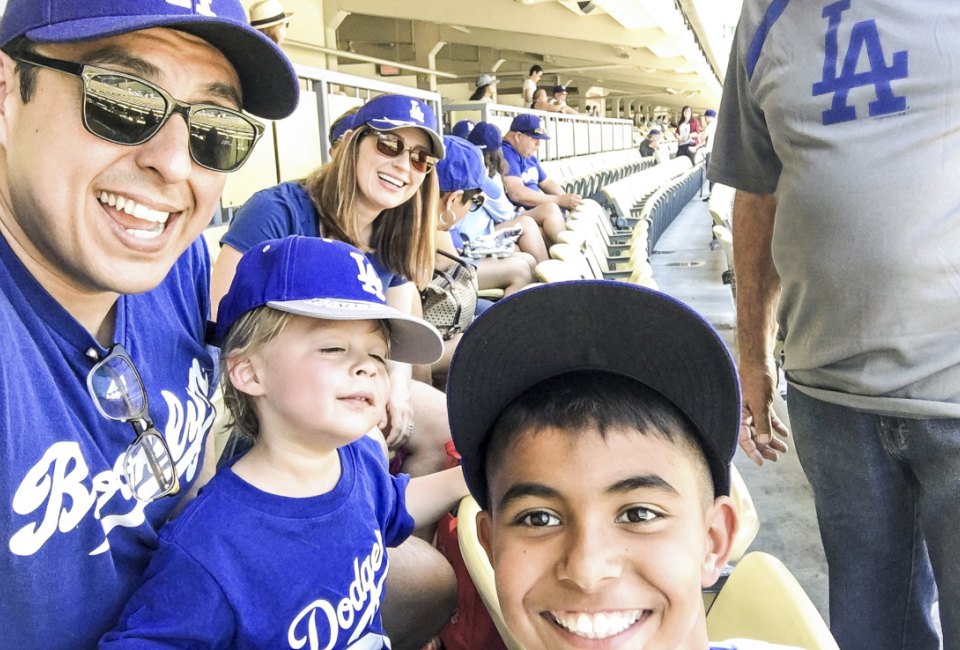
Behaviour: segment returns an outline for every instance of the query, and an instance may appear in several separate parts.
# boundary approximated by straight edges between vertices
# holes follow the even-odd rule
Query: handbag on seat
[[[437,253],[455,262],[453,266],[446,270],[435,268],[431,281],[421,293],[424,319],[437,328],[446,341],[465,329],[474,320],[478,294],[478,282],[475,267],[456,256],[437,249]]]

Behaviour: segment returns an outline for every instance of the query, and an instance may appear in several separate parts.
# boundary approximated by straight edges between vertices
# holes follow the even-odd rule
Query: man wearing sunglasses
[[[274,44],[247,25],[244,10],[237,0],[8,0],[0,27],[0,331],[10,344],[0,360],[0,570],[4,587],[0,616],[4,647],[90,648],[112,623],[140,576],[156,543],[156,531],[196,485],[205,465],[214,460],[203,451],[214,413],[209,398],[215,385],[214,360],[202,341],[209,308],[209,258],[198,236],[215,212],[226,174],[244,163],[264,128],[251,114],[270,119],[285,117],[296,107],[299,86],[290,64]]]

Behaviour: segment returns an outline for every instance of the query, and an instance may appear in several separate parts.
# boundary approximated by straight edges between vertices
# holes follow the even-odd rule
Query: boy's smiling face
[[[553,648],[703,650],[708,647],[701,589],[714,583],[725,562],[737,521],[728,497],[713,499],[709,475],[703,462],[686,444],[624,428],[609,429],[605,437],[595,430],[569,431],[548,428],[520,433],[507,446],[495,468],[488,471],[490,510],[478,514],[479,535],[495,569],[498,596],[508,627],[528,650]]]

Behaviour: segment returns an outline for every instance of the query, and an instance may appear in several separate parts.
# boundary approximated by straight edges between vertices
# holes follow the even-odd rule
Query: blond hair
[[[331,162],[314,171],[302,182],[319,215],[320,229],[324,236],[348,243],[365,252],[373,251],[381,263],[391,272],[411,280],[422,290],[432,278],[435,250],[436,216],[438,212],[439,188],[436,172],[429,172],[414,196],[402,205],[382,211],[374,222],[370,241],[360,241],[360,226],[356,218],[358,190],[356,164],[361,140],[374,132],[363,124],[353,131],[347,140],[338,147]]]
[[[290,322],[293,314],[265,306],[261,306],[242,315],[230,328],[221,347],[220,369],[223,388],[224,404],[230,414],[230,420],[227,426],[233,428],[236,433],[247,438],[256,439],[259,434],[260,426],[252,398],[234,386],[230,378],[229,367],[230,360],[239,357],[247,357],[278,336]]]

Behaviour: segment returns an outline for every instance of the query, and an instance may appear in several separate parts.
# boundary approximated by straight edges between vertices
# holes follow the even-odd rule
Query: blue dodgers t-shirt
[[[306,190],[299,182],[289,181],[257,192],[238,210],[220,243],[227,244],[242,253],[264,241],[295,235],[320,237],[319,216]],[[378,258],[374,252],[365,254],[379,277],[384,289],[405,284],[408,280],[389,271]]]
[[[135,436],[131,424],[106,420],[95,408],[84,382],[95,361],[87,355],[92,350],[101,357],[106,350],[38,284],[0,237],[0,338],[8,343],[0,360],[0,493],[4,502],[0,510],[0,582],[4,586],[0,606],[0,646],[15,648],[90,648],[115,622],[127,598],[139,582],[157,541],[157,531],[180,500],[173,497],[147,504],[131,498],[122,467],[123,453]],[[216,415],[209,399],[214,388],[214,357],[202,341],[209,308],[209,256],[200,239],[180,257],[158,287],[145,293],[118,298],[114,340],[126,347],[142,377],[149,398],[150,416],[171,449],[184,495],[196,479],[203,459],[203,443]]]
[[[536,156],[530,156],[523,159],[508,141],[502,141],[502,154],[508,165],[508,170],[504,176],[518,176],[526,187],[541,193],[542,191],[538,185],[548,177],[542,168]]]
[[[390,476],[380,445],[366,436],[338,450],[342,468],[340,480],[330,492],[315,497],[289,498],[266,493],[243,481],[229,468],[221,469],[193,503],[161,533],[160,547],[150,565],[144,584],[132,597],[117,628],[105,637],[102,647],[143,647],[145,640],[166,647],[273,648],[361,648],[373,650],[389,646],[380,620],[388,563],[385,547],[398,545],[411,534],[414,522],[406,510],[405,493],[408,475]]]

